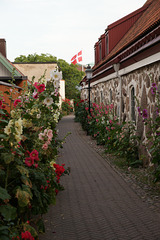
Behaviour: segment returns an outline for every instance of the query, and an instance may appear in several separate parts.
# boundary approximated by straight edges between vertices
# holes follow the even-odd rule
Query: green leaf
[[[1,156],[2,156],[5,163],[8,164],[12,161],[14,160],[14,158],[13,154],[9,153],[2,153]]]
[[[38,232],[41,233],[45,233],[45,228],[44,223],[42,219],[39,219],[37,222]]]
[[[17,211],[16,213],[17,209],[16,208],[10,205],[1,205],[0,208],[0,212],[5,219],[6,221],[10,221],[15,219],[17,215]]]
[[[0,240],[10,240],[9,233],[9,227],[7,226],[1,226],[0,229]]]
[[[4,116],[5,112],[1,109],[0,110],[0,114],[3,114]],[[2,119],[1,120],[2,122]]]
[[[5,139],[9,137],[4,134],[0,134],[0,138],[1,138]]]
[[[29,231],[33,237],[37,237],[38,235],[35,229],[36,228],[34,228],[30,225],[27,223],[26,222],[23,226],[23,229],[25,229],[25,231]]]
[[[7,93],[5,94],[10,95],[9,91],[5,91],[4,93]]]
[[[1,187],[0,188],[0,199],[4,200],[9,199],[12,197],[8,194],[7,190]]]
[[[0,232],[4,230],[8,230],[8,227],[6,226],[0,226]]]
[[[7,236],[9,232],[6,232],[7,235],[1,234],[0,232],[0,240],[10,240],[10,238],[11,237]]]
[[[17,189],[16,193],[16,197],[18,200],[18,204],[20,207],[24,207],[28,205],[30,203],[30,199],[32,199],[32,194],[30,190],[27,186],[23,185],[26,186],[22,188],[26,190],[23,190],[20,188]]]
[[[23,174],[26,175],[28,177],[29,177],[29,173],[28,169],[25,168],[25,167],[17,165],[17,168],[23,176]]]

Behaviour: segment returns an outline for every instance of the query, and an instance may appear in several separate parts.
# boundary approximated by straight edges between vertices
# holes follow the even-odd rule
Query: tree
[[[39,55],[35,53],[33,54],[29,54],[28,56],[22,55],[21,55],[13,60],[16,62],[57,62],[57,63],[61,70],[63,75],[63,79],[65,80],[65,86],[66,98],[70,99],[74,99],[78,97],[80,95],[80,91],[75,87],[78,86],[84,75],[84,72],[79,71],[75,65],[67,63],[65,60],[61,59],[58,59],[57,61],[57,57],[53,56],[50,54],[43,54]]]
[[[16,62],[27,62],[25,63],[30,62],[57,62],[57,57],[53,56],[52,55],[47,53],[48,54],[43,54],[39,55],[35,53],[33,54],[32,54],[27,55],[29,56],[21,55],[13,60]]]
[[[66,89],[66,98],[71,99],[73,99],[78,98],[76,97],[80,95],[80,93],[77,89],[76,86],[78,86],[80,81],[81,81],[83,76],[84,76],[84,72],[79,71],[76,66],[77,65],[69,64],[64,60],[60,59],[58,61],[58,65],[59,65],[62,71],[63,75],[63,79],[65,80]]]

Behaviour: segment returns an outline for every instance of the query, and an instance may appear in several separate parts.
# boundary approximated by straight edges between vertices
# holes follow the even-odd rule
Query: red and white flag
[[[75,66],[75,64],[81,62],[82,60],[82,49],[79,53],[78,51],[78,54],[74,55],[71,60],[71,64],[72,62]]]

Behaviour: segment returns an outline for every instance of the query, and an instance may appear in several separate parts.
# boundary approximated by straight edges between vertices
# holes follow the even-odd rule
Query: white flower
[[[11,133],[11,129],[9,125],[5,127],[4,132],[5,133],[8,135]]]
[[[30,120],[23,118],[23,125],[25,128],[29,128],[32,127],[32,120]]]
[[[14,122],[13,119],[11,119],[8,124],[9,127],[13,126]]]
[[[16,114],[16,113],[13,109],[11,112],[11,117],[14,118],[15,118]]]
[[[59,71],[52,70],[50,73],[51,79],[55,81],[58,81],[62,79],[62,72],[57,72]]]
[[[54,81],[54,88],[57,89],[60,87],[60,81]]]
[[[15,122],[15,126],[18,128],[22,126],[22,119],[20,118],[16,121]]]
[[[42,114],[37,114],[37,119],[40,119],[41,115]]]
[[[16,134],[21,135],[23,131],[23,130],[22,126],[18,126],[20,127],[15,127]]]
[[[21,137],[19,134],[16,134],[15,137],[16,141],[19,142],[20,142],[22,138]]]
[[[44,99],[43,103],[48,106],[52,104],[53,102],[53,98],[50,98],[48,97]]]

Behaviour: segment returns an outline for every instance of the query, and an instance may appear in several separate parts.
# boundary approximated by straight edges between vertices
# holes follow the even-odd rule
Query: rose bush
[[[58,89],[54,86],[58,86],[59,76],[59,72],[53,70],[50,81],[45,82],[42,77],[38,82],[30,84],[20,97],[16,100],[12,95],[10,89],[6,93],[12,98],[13,108],[9,114],[5,109],[5,104],[3,96],[0,97],[0,180],[0,235],[2,240],[17,239],[38,239],[38,232],[44,232],[44,225],[41,216],[46,213],[50,204],[54,204],[56,199],[56,195],[58,191],[63,190],[63,187],[60,183],[60,177],[65,174],[69,174],[69,170],[64,168],[64,164],[61,166],[56,162],[58,150],[63,145],[64,139],[60,140],[57,137],[57,132],[56,127],[59,119],[60,113],[58,105],[59,97],[57,93]]]

